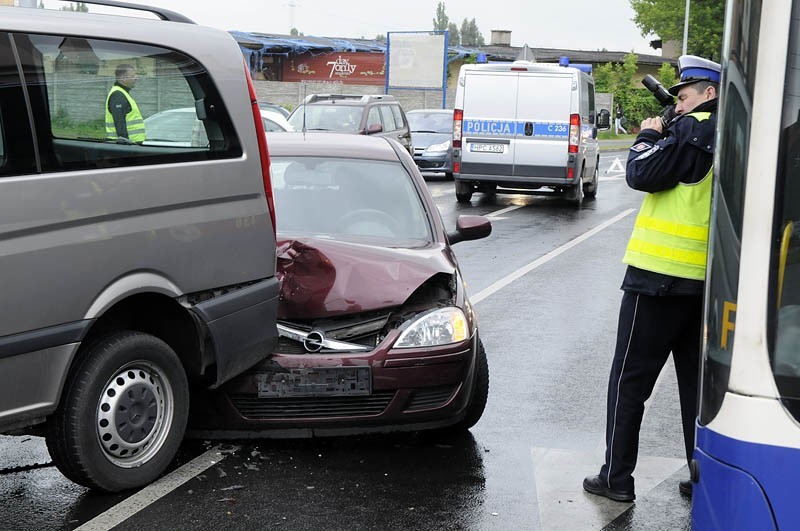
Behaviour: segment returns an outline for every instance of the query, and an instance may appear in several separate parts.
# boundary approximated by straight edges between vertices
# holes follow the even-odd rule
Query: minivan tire
[[[599,159],[594,170],[591,182],[585,183],[583,188],[584,192],[584,196],[587,198],[595,198],[597,193],[599,178],[598,176],[599,172]]]
[[[65,392],[56,411],[49,420],[46,441],[53,462],[66,477],[79,484],[104,491],[115,492],[142,486],[158,478],[172,461],[182,441],[186,427],[189,407],[189,388],[184,368],[172,348],[159,338],[142,332],[123,331],[101,336],[90,344],[65,383]]]
[[[470,202],[474,189],[473,185],[470,183],[465,183],[456,179],[455,184],[455,189],[457,202],[462,203],[466,203]]]
[[[574,185],[567,189],[566,196],[567,200],[577,206],[581,205],[584,197],[583,182],[583,176],[579,176],[577,181]]]

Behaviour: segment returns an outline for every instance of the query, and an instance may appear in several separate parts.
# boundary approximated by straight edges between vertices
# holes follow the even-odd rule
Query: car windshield
[[[433,112],[428,113],[424,112],[408,112],[407,117],[411,132],[421,132],[444,133],[451,134],[453,126],[453,117],[451,113]]]
[[[282,237],[312,236],[354,241],[377,240],[388,246],[406,246],[420,241],[431,242],[431,224],[427,212],[411,177],[400,163],[342,158],[307,157],[271,157],[271,166],[278,232]]]
[[[151,145],[173,143],[177,146],[190,147],[208,146],[208,139],[202,124],[197,118],[194,108],[187,108],[163,111],[150,116],[144,120],[147,137],[146,144]]]
[[[314,105],[302,105],[293,112],[289,119],[290,123],[296,131],[303,130],[305,120],[305,131],[330,131],[354,133],[358,132],[360,121],[364,108],[356,106],[331,104],[327,105],[316,104]]]

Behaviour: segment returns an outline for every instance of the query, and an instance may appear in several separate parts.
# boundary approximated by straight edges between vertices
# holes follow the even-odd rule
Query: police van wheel
[[[598,172],[599,160],[593,173],[592,180],[588,183],[584,183],[583,188],[584,196],[588,198],[595,198],[597,193],[598,183]]]
[[[457,202],[462,203],[469,203],[473,194],[473,186],[469,183],[465,183],[461,181],[455,181],[455,186],[456,196]]]
[[[50,419],[46,439],[48,449],[57,468],[69,479],[87,487],[113,492],[139,487],[151,482],[161,475],[173,459],[182,441],[188,417],[189,393],[187,378],[180,360],[169,345],[152,335],[131,331],[121,331],[100,337],[92,343],[73,371],[58,408]]]
[[[581,205],[584,197],[583,182],[582,176],[577,178],[577,182],[571,187],[567,189],[566,196],[567,200],[577,206]]]

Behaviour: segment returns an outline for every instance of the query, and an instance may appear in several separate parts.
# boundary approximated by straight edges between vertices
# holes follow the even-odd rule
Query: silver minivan
[[[579,68],[549,64],[516,61],[512,63],[475,64],[462,66],[458,77],[455,100],[453,142],[456,197],[459,202],[469,202],[474,191],[493,193],[505,191],[534,193],[563,194],[570,201],[580,204],[585,196],[593,197],[597,194],[599,154],[595,108],[594,82],[591,76]]]
[[[0,362],[0,434],[43,434],[54,463],[65,476],[83,485],[111,492],[140,486],[158,477],[172,460],[184,436],[190,403],[190,388],[215,388],[269,355],[275,343],[279,283],[275,275],[275,224],[266,140],[256,98],[239,46],[227,32],[198,26],[175,13],[161,12],[163,20],[0,6]],[[187,144],[147,134],[138,142],[109,138],[105,114],[112,85],[126,67],[139,78],[130,94],[144,118],[169,109],[192,107],[196,116],[186,122],[190,128],[201,127],[204,142]]]

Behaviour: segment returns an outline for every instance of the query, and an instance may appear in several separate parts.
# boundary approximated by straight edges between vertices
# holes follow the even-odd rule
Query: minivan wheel
[[[597,193],[599,178],[598,179],[599,169],[599,160],[595,167],[591,182],[587,183],[583,185],[584,196],[588,198],[595,198]]]
[[[455,183],[456,198],[458,203],[469,203],[473,194],[473,187],[471,183],[466,183],[462,181],[456,180]]]
[[[489,372],[488,363],[484,347],[479,338],[477,347],[475,371],[470,398],[466,410],[466,415],[454,428],[458,430],[466,430],[474,426],[480,419],[485,409],[488,397],[489,385]]]
[[[581,205],[584,197],[583,182],[582,176],[579,176],[576,183],[572,187],[568,188],[567,193],[567,200],[576,205],[577,206]]]
[[[85,486],[111,492],[140,487],[158,478],[173,459],[183,438],[188,417],[189,403],[188,383],[182,364],[173,350],[163,341],[149,334],[125,330],[104,336],[91,344],[66,383],[64,395],[58,408],[49,421],[46,440],[53,462],[68,479]]]

